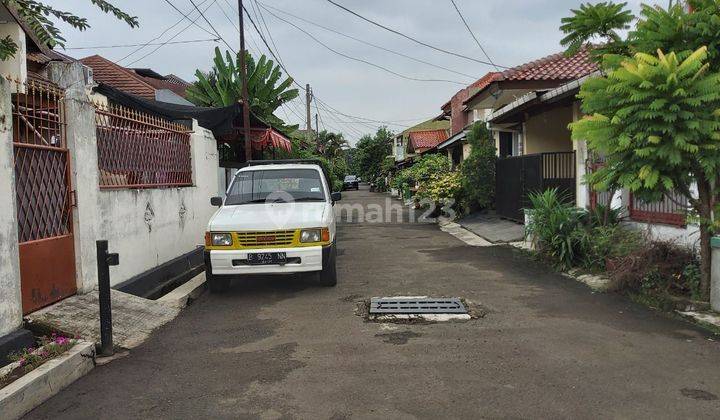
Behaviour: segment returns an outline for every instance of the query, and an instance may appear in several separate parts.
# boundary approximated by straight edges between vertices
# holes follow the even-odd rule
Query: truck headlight
[[[211,244],[214,246],[231,246],[233,243],[232,235],[229,233],[211,233]]]
[[[321,242],[321,229],[305,229],[301,231],[300,238],[300,243],[304,243]]]
[[[328,228],[316,228],[314,229],[305,229],[301,230],[300,238],[300,242],[303,243],[330,242],[330,233]]]

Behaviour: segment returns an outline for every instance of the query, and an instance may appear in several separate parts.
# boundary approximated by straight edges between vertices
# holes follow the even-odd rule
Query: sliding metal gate
[[[523,209],[530,208],[529,193],[555,188],[558,189],[562,197],[569,201],[575,202],[576,184],[575,152],[551,152],[511,157],[498,160],[496,166],[496,212],[499,216],[519,222],[524,222],[524,214]]]

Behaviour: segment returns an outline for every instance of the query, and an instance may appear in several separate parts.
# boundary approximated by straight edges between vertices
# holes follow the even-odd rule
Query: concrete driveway
[[[386,224],[353,223],[340,227],[339,285],[328,290],[286,278],[242,281],[224,295],[205,294],[129,356],[100,367],[29,414],[28,418],[430,418],[527,417],[537,418],[642,417],[665,418],[720,418],[720,344],[686,322],[672,320],[614,295],[596,294],[508,247],[471,248],[432,225],[400,223]],[[368,323],[355,313],[358,300],[389,295],[459,296],[482,305],[488,312],[484,318],[462,323],[406,325]],[[364,205],[383,204],[385,196],[362,191],[345,193],[345,200]]]

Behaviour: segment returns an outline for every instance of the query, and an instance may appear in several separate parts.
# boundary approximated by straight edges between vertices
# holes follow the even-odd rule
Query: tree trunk
[[[706,180],[699,180],[698,185],[699,208],[697,209],[700,217],[699,230],[700,228],[700,269],[701,273],[700,284],[700,290],[702,299],[708,302],[710,295],[711,273],[711,235],[710,231],[712,224],[712,205],[711,186]]]

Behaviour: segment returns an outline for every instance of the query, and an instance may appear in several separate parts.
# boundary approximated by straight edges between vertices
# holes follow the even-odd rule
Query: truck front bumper
[[[205,250],[205,260],[206,270],[215,275],[269,274],[288,274],[306,272],[321,271],[329,258],[332,246],[315,246],[313,247],[289,248],[241,250]],[[248,254],[264,252],[285,252],[288,260],[285,265],[250,265],[246,264]]]

